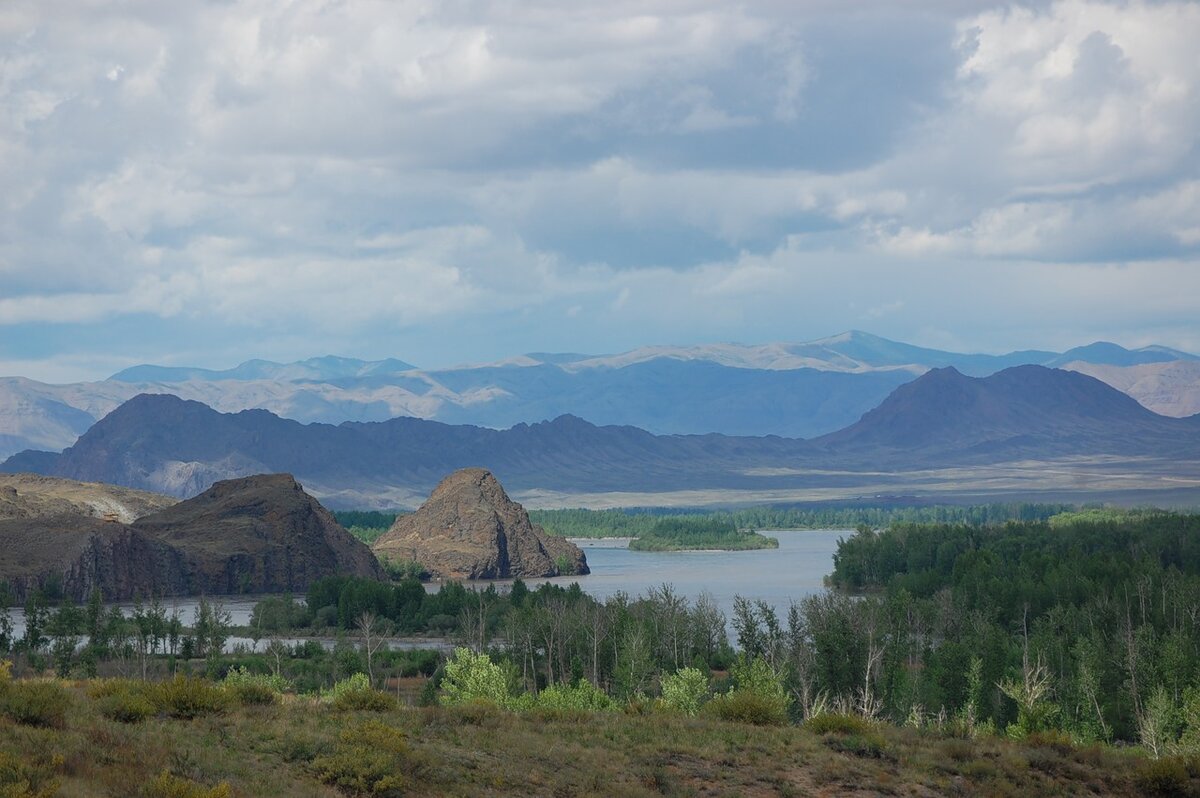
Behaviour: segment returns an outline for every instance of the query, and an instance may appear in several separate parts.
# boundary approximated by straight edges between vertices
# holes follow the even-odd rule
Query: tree
[[[441,687],[443,692],[439,700],[443,705],[454,705],[478,702],[492,703],[498,706],[507,706],[510,700],[506,676],[503,669],[492,661],[486,654],[477,654],[464,647],[456,649],[451,659],[447,661]]]
[[[380,619],[373,613],[369,611],[363,611],[354,622],[362,643],[362,649],[366,659],[368,676],[374,686],[373,665],[373,658],[378,649],[383,646],[387,639],[385,632],[387,622]]]

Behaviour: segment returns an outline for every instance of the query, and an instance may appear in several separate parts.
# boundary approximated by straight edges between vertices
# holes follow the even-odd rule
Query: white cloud
[[[324,335],[352,341],[371,325],[398,329],[507,315],[514,329],[546,307],[599,341],[605,322],[652,337],[795,337],[780,299],[794,292],[832,330],[862,316],[933,337],[958,333],[928,328],[925,294],[944,302],[976,281],[987,308],[1044,307],[1036,298],[1008,290],[1013,274],[1045,290],[1074,291],[1076,321],[1106,311],[1117,287],[1138,299],[1120,318],[1128,330],[1164,311],[1150,275],[1183,285],[1200,249],[1200,183],[1196,155],[1200,119],[1199,4],[1075,0],[1031,6],[926,2],[920,26],[884,2],[848,10],[826,2],[733,4],[712,0],[593,4],[356,2],[94,3],[65,10],[53,3],[16,0],[0,9],[0,325],[93,324],[144,313],[217,329],[245,325],[320,351]],[[918,92],[874,62],[835,57],[875,16],[901,21],[883,42],[914,63],[930,41],[943,49]],[[921,102],[863,123],[860,112],[910,92]],[[1200,313],[1195,294],[1173,287],[1171,301]],[[886,125],[874,146],[860,142],[868,122]],[[979,313],[956,317],[968,328]]]

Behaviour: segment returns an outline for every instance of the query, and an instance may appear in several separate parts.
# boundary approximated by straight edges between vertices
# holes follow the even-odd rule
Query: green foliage
[[[615,705],[604,691],[581,677],[574,685],[555,684],[547,687],[537,694],[536,707],[545,710],[591,712],[613,709]]]
[[[835,734],[849,735],[851,734],[862,735],[870,733],[876,729],[876,725],[860,716],[841,713],[826,713],[807,718],[802,727],[816,735]]]
[[[454,705],[483,702],[503,707],[509,705],[510,699],[507,677],[503,668],[495,663],[485,654],[476,654],[466,648],[458,648],[446,665],[441,685],[442,693],[439,701],[444,705]]]
[[[703,708],[704,713],[724,721],[760,725],[784,725],[789,720],[786,711],[780,707],[779,703],[768,698],[748,691],[735,690],[728,693],[715,695]]]
[[[397,512],[365,511],[353,510],[338,510],[332,512],[339,524],[348,529],[355,527],[366,529],[377,530],[383,532],[390,528],[401,513]]]
[[[232,798],[232,792],[229,784],[223,782],[211,788],[206,787],[189,779],[174,775],[168,771],[164,770],[142,790],[141,795],[145,798]]]
[[[229,670],[221,684],[241,705],[266,705],[277,703],[281,694],[291,688],[287,679],[277,675],[253,673],[243,667],[234,667]]]
[[[402,796],[414,785],[414,778],[424,767],[424,762],[410,750],[404,732],[374,719],[350,727],[343,731],[335,749],[331,754],[315,758],[310,767],[318,779],[350,795],[381,796]]]
[[[730,520],[723,518],[685,518],[677,517],[659,520],[647,532],[630,542],[629,549],[645,551],[662,551],[700,549],[745,550],[778,547],[778,541],[751,531],[740,531]]]
[[[22,725],[62,728],[65,724],[66,714],[73,702],[71,696],[59,682],[47,680],[22,680],[9,682],[0,693],[0,714]]]
[[[141,691],[135,691],[126,689],[98,697],[96,704],[97,708],[103,716],[111,720],[129,724],[139,723],[154,715],[156,711],[154,703]]]
[[[16,756],[0,749],[0,798],[52,798],[59,794],[59,782],[54,776],[53,769],[39,765],[32,757]]]
[[[708,696],[709,685],[707,676],[697,668],[680,668],[674,674],[662,675],[660,682],[662,703],[668,710],[691,716],[697,715]]]
[[[188,719],[222,713],[228,710],[232,702],[229,694],[219,686],[203,678],[181,675],[177,675],[173,678],[153,685],[148,689],[147,696],[155,705],[158,710],[173,718]]]
[[[373,688],[367,675],[362,673],[357,673],[345,679],[336,682],[330,690],[322,693],[322,698],[341,711],[363,711],[384,712],[394,708],[396,704],[395,698]]]
[[[1195,758],[1167,757],[1142,761],[1137,767],[1134,780],[1140,794],[1148,796],[1169,796],[1173,798],[1200,794],[1200,785],[1196,784],[1196,780],[1200,775],[1200,763]]]
[[[726,521],[738,529],[773,530],[806,529],[853,529],[860,526],[876,529],[899,523],[967,524],[981,526],[1001,524],[1011,520],[1026,521],[1042,520],[1075,508],[1070,505],[1012,503],[969,506],[949,505],[911,506],[857,505],[804,506],[790,507],[774,505],[727,511],[674,510],[670,509],[590,510],[584,509],[530,510],[531,521],[542,526],[551,534],[567,537],[601,538],[606,537],[639,537],[645,535],[664,517]]]

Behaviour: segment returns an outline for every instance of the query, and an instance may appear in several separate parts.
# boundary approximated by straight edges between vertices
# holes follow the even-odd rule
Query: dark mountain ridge
[[[1200,459],[1200,417],[1177,419],[1156,415],[1127,396],[1088,376],[1036,366],[1021,366],[984,378],[968,377],[951,368],[934,370],[897,389],[879,406],[845,429],[810,441],[771,436],[655,435],[631,426],[596,426],[572,415],[500,430],[402,417],[383,422],[346,422],[340,425],[300,424],[258,409],[224,415],[200,403],[165,395],[139,395],[108,415],[59,456],[20,454],[0,467],[1,471],[35,466],[57,476],[125,485],[181,496],[196,494],[214,481],[251,473],[285,471],[297,474],[321,496],[356,490],[361,494],[399,486],[424,494],[449,472],[472,466],[486,467],[515,489],[567,492],[654,492],[705,489],[756,489],[786,486],[846,486],[881,467],[904,471],[1074,456]]]

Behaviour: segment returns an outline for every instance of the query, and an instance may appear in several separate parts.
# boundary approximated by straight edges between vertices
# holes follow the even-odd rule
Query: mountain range
[[[471,466],[487,467],[508,486],[527,495],[624,494],[628,496],[683,491],[866,491],[883,484],[936,493],[939,483],[967,484],[947,472],[1002,467],[1049,485],[1045,464],[1052,461],[1070,483],[1086,491],[1088,478],[1118,479],[1131,471],[1176,487],[1200,488],[1200,416],[1173,418],[1156,414],[1099,380],[1073,371],[1018,365],[985,377],[970,377],[949,366],[931,370],[896,389],[878,406],[844,429],[808,440],[774,436],[658,435],[630,426],[599,426],[571,415],[501,430],[402,417],[380,422],[302,423],[259,409],[225,414],[198,402],[167,395],[144,394],[134,397],[98,422],[61,454],[27,451],[9,458],[0,471],[28,472],[128,486],[183,497],[198,493],[217,480],[264,472],[291,472],[327,504],[345,507],[412,505],[450,471]]]
[[[55,386],[20,377],[0,378],[0,458],[25,449],[61,451],[122,402],[142,393],[171,394],[229,412],[258,408],[301,422],[383,421],[402,416],[502,429],[571,414],[601,425],[631,425],[658,434],[775,435],[808,439],[845,428],[884,400],[893,390],[931,369],[951,367],[968,376],[986,376],[1017,365],[1042,365],[1084,372],[1128,393],[1148,408],[1165,415],[1185,416],[1200,412],[1200,358],[1159,345],[1130,350],[1104,341],[1061,352],[1030,350],[1001,355],[963,354],[914,346],[854,331],[810,342],[755,345],[650,346],[615,355],[534,353],[491,364],[424,370],[402,360],[363,361],[350,358],[322,357],[284,364],[255,359],[225,370],[149,365],[131,367],[100,381]]]

